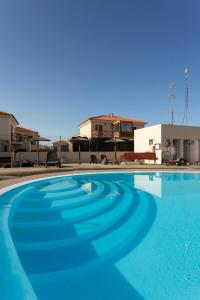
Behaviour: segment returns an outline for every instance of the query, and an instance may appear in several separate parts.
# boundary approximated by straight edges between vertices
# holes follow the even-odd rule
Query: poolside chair
[[[183,165],[189,166],[190,164],[190,162],[181,157],[182,158],[179,158],[175,160],[170,160],[165,162],[165,163],[168,167],[170,165],[185,166]]]
[[[90,155],[90,163],[97,163],[95,164],[100,163],[99,159],[97,159],[96,155]]]
[[[45,165],[46,167],[50,165],[50,166],[54,166],[54,165],[60,168],[61,167],[61,163],[57,156],[57,152],[54,150],[49,150],[47,153],[47,157]]]
[[[109,160],[105,154],[102,154],[101,157],[101,163],[104,164],[110,164],[108,163],[112,164],[113,163],[110,159]]]

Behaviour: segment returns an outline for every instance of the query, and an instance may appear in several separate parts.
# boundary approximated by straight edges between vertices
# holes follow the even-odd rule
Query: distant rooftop
[[[147,124],[147,122],[133,119],[128,118],[124,117],[117,116],[111,115],[99,115],[101,116],[96,116],[88,118],[86,121],[82,122],[79,126],[80,126],[90,120],[95,120],[110,121],[115,122],[120,121],[131,122],[139,124]]]
[[[27,133],[28,132],[33,133],[37,133],[38,135],[38,131],[37,131],[30,129],[22,127],[18,127],[20,126],[16,127],[16,132],[19,133]]]
[[[53,142],[53,144],[66,145],[70,144],[69,143],[69,141],[63,140],[60,140]]]

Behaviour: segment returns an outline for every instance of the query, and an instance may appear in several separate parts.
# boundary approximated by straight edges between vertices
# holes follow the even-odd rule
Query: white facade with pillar
[[[135,130],[135,152],[149,152],[155,151],[158,159],[157,163],[162,163],[163,161],[168,160],[176,159],[182,157],[191,162],[200,162],[200,127],[192,126],[173,125],[165,124],[159,124],[157,125],[151,126],[144,128]]]

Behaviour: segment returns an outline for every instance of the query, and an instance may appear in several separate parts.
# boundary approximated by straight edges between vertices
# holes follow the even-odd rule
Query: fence
[[[99,159],[103,153],[105,155],[110,159],[113,160],[115,159],[115,152],[81,152],[80,157],[81,163],[89,163],[90,161],[90,155],[95,154]],[[58,157],[60,157],[62,163],[78,163],[79,161],[79,153],[77,152],[58,152]],[[37,152],[21,152],[17,153],[17,159],[21,160],[25,160],[36,161],[37,159]],[[47,153],[45,152],[40,152],[39,155],[39,159],[41,162],[46,160]],[[11,156],[11,152],[0,152],[0,157],[6,157]],[[121,155],[125,153],[130,153],[127,151],[125,152],[117,152],[117,159],[120,159]]]

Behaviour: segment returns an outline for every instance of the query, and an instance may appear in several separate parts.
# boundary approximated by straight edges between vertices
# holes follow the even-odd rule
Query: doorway
[[[183,157],[184,159],[189,161],[190,159],[190,140],[184,140],[183,143]]]
[[[175,160],[181,157],[181,140],[179,139],[174,139],[173,142],[173,148],[174,152],[173,155],[173,159],[175,159]]]

